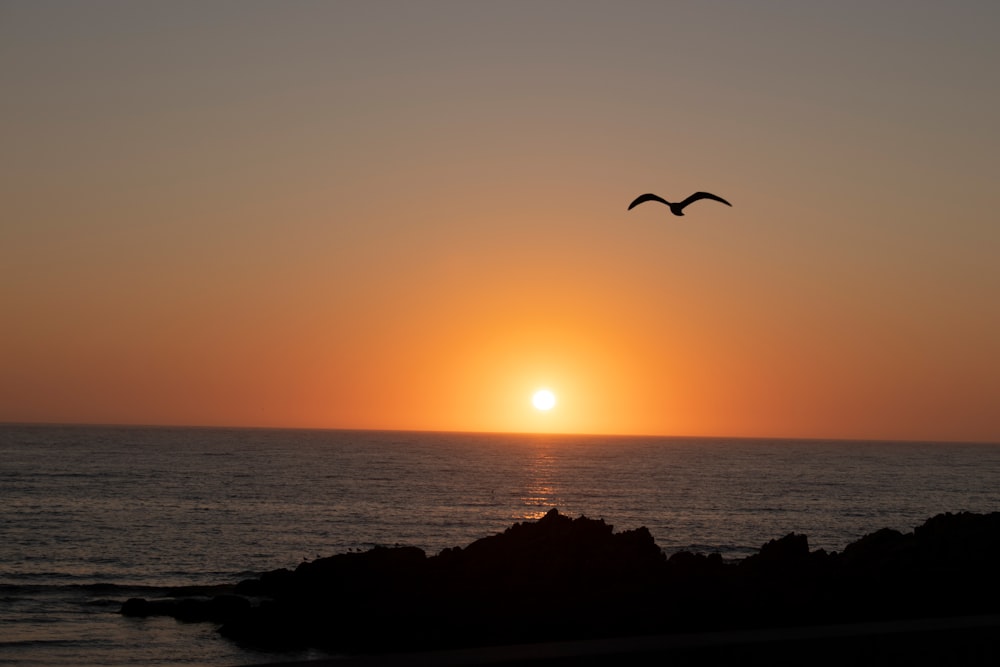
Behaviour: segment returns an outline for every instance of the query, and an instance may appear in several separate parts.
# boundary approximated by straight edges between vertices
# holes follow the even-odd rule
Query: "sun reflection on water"
[[[526,485],[520,495],[521,508],[513,518],[517,520],[537,520],[543,517],[551,509],[559,505],[560,496],[553,475],[558,463],[557,459],[548,449],[540,451],[531,458],[527,471]]]

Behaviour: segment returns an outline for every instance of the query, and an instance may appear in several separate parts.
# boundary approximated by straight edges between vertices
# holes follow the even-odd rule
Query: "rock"
[[[303,563],[297,567],[292,576],[283,578],[281,588],[272,590],[271,597],[281,597],[290,593],[294,595],[309,594],[326,594],[342,596],[373,595],[406,587],[412,584],[423,575],[426,558],[424,551],[414,547],[387,547],[377,546],[367,551],[347,553]]]
[[[225,623],[240,617],[251,609],[251,602],[243,597],[231,594],[224,594],[208,598],[188,598],[155,600],[151,601],[141,598],[130,598],[121,606],[120,613],[125,616],[136,617],[169,616],[184,622],[206,622]]]
[[[865,536],[836,554],[809,550],[807,536],[793,532],[763,545],[759,552],[736,564],[725,563],[719,554],[676,553],[667,559],[645,527],[617,533],[604,520],[568,517],[553,509],[538,521],[515,523],[501,533],[429,557],[417,547],[381,547],[323,558],[240,582],[234,595],[168,600],[129,599],[120,610],[124,616],[170,615],[182,620],[220,622],[223,635],[267,648],[313,647],[358,653],[662,633],[901,618],[909,616],[1000,612],[1000,569],[992,564],[1000,545],[1000,515],[946,514],[934,517],[908,535],[887,528]],[[247,598],[262,599],[255,607]]]
[[[122,606],[120,613],[126,616],[137,617],[168,616],[175,617],[178,610],[178,602],[172,599],[158,600],[147,600],[143,598],[129,598]]]
[[[447,549],[431,558],[415,547],[377,548],[361,553],[348,553],[301,564],[291,576],[269,577],[281,586],[241,584],[240,592],[266,590],[275,602],[223,627],[225,635],[255,641],[272,621],[280,624],[282,634],[320,645],[362,649],[446,645],[483,642],[528,641],[541,637],[582,636],[578,628],[616,623],[605,618],[606,608],[618,608],[620,621],[645,613],[658,577],[662,576],[665,557],[646,528],[616,533],[603,520],[573,519],[552,510],[537,522],[516,523],[502,533],[480,539],[464,548]],[[551,620],[546,626],[525,622],[524,609],[542,609]],[[287,619],[298,619],[290,636]],[[315,634],[302,628],[315,627]]]
[[[694,553],[686,551],[681,551],[673,554],[667,560],[668,568],[672,575],[688,577],[697,576],[710,576],[718,574],[726,566],[719,552],[707,555],[700,553]]]
[[[590,586],[633,583],[655,575],[666,559],[646,528],[615,534],[612,527],[603,521],[581,517],[574,520],[552,509],[538,522],[526,522],[515,524],[502,533],[478,540],[462,550],[442,555],[440,573],[444,584],[452,589],[505,595],[547,594],[551,595],[580,589],[582,585]]]
[[[991,569],[1000,548],[1000,513],[982,515],[966,512],[955,514],[947,513],[937,515],[915,529],[913,535],[920,563],[951,567],[986,567]]]
[[[122,615],[132,617],[145,617],[150,615],[149,610],[149,604],[147,600],[143,598],[129,598],[121,607],[120,612]]]
[[[763,545],[758,553],[748,557],[741,563],[741,567],[769,572],[787,572],[801,569],[808,563],[809,555],[808,539],[805,535],[792,532],[777,540],[773,539]]]
[[[243,595],[257,597],[272,596],[286,589],[293,581],[293,572],[284,567],[280,569],[264,573],[257,579],[247,579],[238,583],[235,592],[239,595]]]
[[[912,560],[914,543],[912,534],[904,535],[895,529],[883,528],[871,534],[867,534],[860,539],[848,545],[842,553],[842,558],[846,565],[857,569],[876,570],[901,566]]]
[[[179,620],[187,622],[202,622],[207,621],[221,624],[234,621],[250,611],[252,606],[249,600],[237,595],[221,595],[206,599],[183,599],[178,602],[173,616]]]

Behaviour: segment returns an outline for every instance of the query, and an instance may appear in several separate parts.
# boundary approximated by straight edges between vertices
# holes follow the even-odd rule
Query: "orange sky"
[[[998,176],[1000,89],[994,86],[1000,7],[994,3],[598,3],[23,2],[0,7],[0,81],[3,91],[0,257],[0,421],[122,423],[1000,441],[1000,236],[994,192]],[[678,219],[656,203],[624,210],[643,191],[677,200],[701,188],[723,195],[734,207],[700,201]],[[531,393],[549,386],[560,400],[549,414],[532,409]]]

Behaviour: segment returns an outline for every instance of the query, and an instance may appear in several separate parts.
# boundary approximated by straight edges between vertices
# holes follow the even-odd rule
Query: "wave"
[[[19,648],[48,647],[78,647],[87,643],[86,641],[71,639],[26,639],[24,640],[16,640],[12,641],[0,640],[0,649]]]
[[[166,586],[131,584],[103,583],[73,584],[31,583],[19,584],[2,583],[0,587],[0,600],[8,600],[51,595],[60,595],[73,594],[78,596],[119,598],[138,597],[166,598],[183,597],[209,597],[226,593],[235,589],[235,583],[199,585]]]

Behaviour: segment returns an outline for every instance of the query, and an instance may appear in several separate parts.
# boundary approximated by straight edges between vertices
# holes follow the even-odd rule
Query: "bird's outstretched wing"
[[[693,202],[703,199],[709,199],[717,201],[727,205],[728,206],[732,206],[728,201],[716,195],[705,192],[696,192],[688,197],[678,204],[678,207],[682,209]]]
[[[671,205],[666,200],[654,194],[648,193],[639,196],[630,203],[627,210],[630,210],[638,205],[648,201],[656,201],[668,206]],[[705,193],[697,193],[701,195]]]

